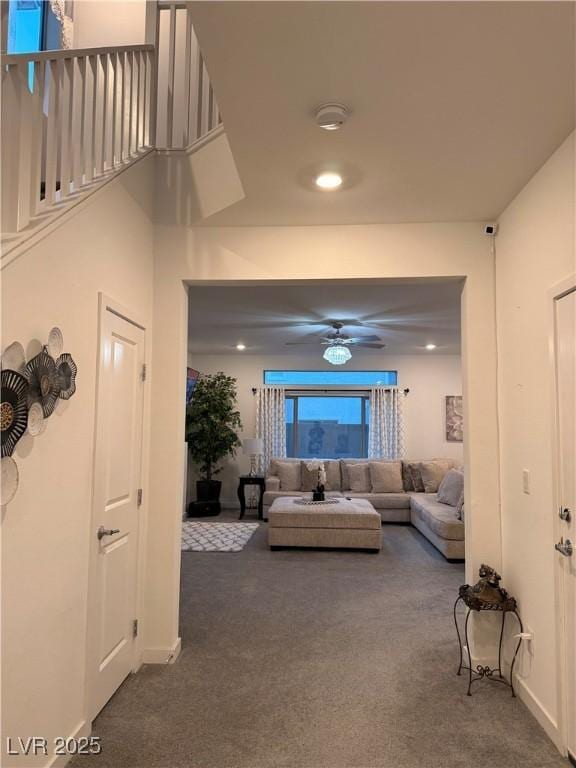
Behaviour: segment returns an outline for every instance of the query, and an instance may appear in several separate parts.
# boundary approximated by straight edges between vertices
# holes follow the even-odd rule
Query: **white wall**
[[[421,458],[447,456],[463,460],[463,444],[445,441],[444,416],[444,395],[461,394],[460,356],[454,355],[409,355],[367,354],[357,350],[345,368],[352,370],[373,369],[397,370],[399,387],[411,389],[404,403],[405,441],[405,457]],[[238,402],[243,424],[242,437],[255,436],[255,399],[251,388],[262,386],[263,369],[330,369],[320,356],[312,363],[309,356],[285,355],[259,355],[239,353],[228,355],[188,355],[189,365],[203,373],[214,373],[221,371],[237,378]],[[235,458],[225,461],[223,472],[217,476],[223,483],[222,502],[235,506],[239,503],[237,497],[238,474],[249,470],[250,460],[240,449]],[[193,500],[196,474],[192,465],[189,472],[189,489]]]
[[[146,0],[82,0],[74,2],[73,32],[74,48],[138,45],[145,43],[146,27]]]
[[[5,736],[41,735],[49,739],[75,734],[85,721],[85,666],[89,537],[95,534],[90,527],[98,318],[98,292],[102,290],[149,321],[152,315],[153,225],[153,159],[145,158],[95,194],[45,238],[10,263],[2,272],[2,349],[16,339],[32,354],[32,340],[44,342],[52,325],[62,328],[66,349],[78,363],[77,392],[69,402],[60,402],[40,437],[24,436],[14,454],[20,473],[20,485],[14,500],[2,509],[2,750],[6,748]],[[48,764],[48,757],[4,758],[1,765],[35,766]]]
[[[575,201],[574,196],[574,138],[573,134],[533,178],[501,216],[497,241],[497,301],[502,500],[503,576],[510,592],[518,597],[523,621],[534,633],[534,656],[524,658],[524,686],[540,710],[545,722],[554,729],[558,720],[556,677],[554,580],[554,523],[556,513],[553,495],[554,469],[552,461],[552,397],[549,350],[550,310],[549,288],[576,271],[574,240]],[[522,492],[522,469],[530,470],[531,490],[529,495]]]

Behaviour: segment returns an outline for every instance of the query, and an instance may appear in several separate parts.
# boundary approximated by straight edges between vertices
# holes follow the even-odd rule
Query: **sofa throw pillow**
[[[372,492],[377,493],[399,493],[403,492],[402,470],[402,465],[401,461],[387,460],[389,461],[377,461],[369,463]]]
[[[462,522],[464,522],[464,493],[463,491],[456,507],[456,511],[457,515]]]
[[[347,468],[350,486],[350,490],[354,492],[367,493],[371,491],[370,466],[368,463],[359,463],[357,464],[349,464]]]
[[[341,489],[340,468],[340,462],[337,460],[324,460],[324,465],[326,473],[325,491],[337,491]],[[318,475],[318,470],[309,470],[306,465],[309,461],[302,461],[301,464],[301,490],[311,492],[317,487]]]
[[[445,475],[439,486],[437,496],[437,501],[456,508],[463,493],[464,485],[464,477],[463,473],[455,469],[450,469]]]
[[[280,491],[299,491],[301,487],[301,465],[299,461],[293,462],[275,460],[275,474],[280,478]]]
[[[420,462],[410,462],[408,466],[412,483],[412,490],[416,492],[424,493],[425,491],[424,485],[420,469]]]
[[[340,461],[341,467],[341,490],[351,490],[350,482],[348,472],[349,467],[356,464],[360,463],[364,464],[368,463],[368,459],[345,459]]]
[[[453,464],[452,460],[437,459],[419,463],[419,468],[425,493],[437,493],[440,483],[447,472],[451,469]]]
[[[402,460],[402,471],[403,491],[415,491],[414,486],[410,470],[410,462],[406,460]]]

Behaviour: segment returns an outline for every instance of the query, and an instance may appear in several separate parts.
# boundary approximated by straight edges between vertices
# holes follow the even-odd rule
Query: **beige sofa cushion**
[[[325,491],[339,491],[341,488],[340,460],[323,460],[326,473]],[[302,460],[301,465],[302,478],[301,483],[301,490],[306,491],[314,491],[317,485],[318,474],[317,470],[308,470],[306,460]]]
[[[350,490],[360,493],[368,493],[371,491],[370,468],[369,463],[359,463],[357,464],[352,464],[348,466],[348,473],[350,488]]]
[[[280,490],[285,491],[301,491],[301,465],[300,461],[278,460],[273,460],[274,467],[273,474],[279,477],[280,483]]]
[[[352,499],[362,498],[370,502],[375,509],[410,509],[410,495],[404,492],[398,493],[360,493],[349,491],[344,495]]]
[[[349,479],[348,470],[349,466],[361,463],[364,464],[368,463],[368,459],[363,458],[361,459],[342,459],[340,463],[341,463],[341,477],[342,483],[341,487],[342,491],[350,490],[350,483]]]
[[[415,518],[425,525],[438,536],[443,539],[454,540],[465,540],[465,528],[463,523],[458,517],[456,509],[447,505],[438,502],[435,494],[427,494],[411,493],[411,516],[414,522]]]
[[[450,469],[444,476],[438,488],[437,499],[439,503],[442,503],[456,508],[463,493],[464,487],[464,477],[463,473],[455,469]]]
[[[371,461],[369,464],[372,493],[403,493],[402,469],[401,471],[402,464],[400,460],[382,460],[380,461]]]
[[[436,459],[428,461],[420,462],[419,468],[425,493],[437,493],[439,487],[445,475],[454,465],[454,461],[449,459]]]
[[[425,492],[424,484],[422,478],[420,467],[421,462],[420,461],[416,462],[409,462],[408,467],[412,485],[412,489],[416,492]]]

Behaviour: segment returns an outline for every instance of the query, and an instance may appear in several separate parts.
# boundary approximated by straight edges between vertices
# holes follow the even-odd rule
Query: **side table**
[[[513,672],[522,637],[518,637],[511,663],[509,680],[505,678],[502,672],[502,649],[506,616],[512,613],[518,623],[521,636],[523,629],[523,625],[517,610],[516,600],[507,594],[504,590],[500,590],[503,598],[500,602],[487,601],[480,598],[474,592],[474,588],[464,584],[459,591],[459,595],[454,605],[454,621],[458,638],[460,657],[460,661],[457,674],[461,674],[462,670],[468,671],[468,686],[467,695],[471,696],[472,683],[484,678],[505,684],[511,689],[512,697],[516,697],[513,682]],[[468,625],[471,611],[495,611],[501,614],[501,623],[498,654],[498,665],[495,669],[488,666],[477,665],[473,670],[472,665],[468,632]],[[461,634],[459,629],[457,615],[457,608],[460,602],[464,603],[467,609],[464,626],[464,640],[468,655],[468,665],[464,664]]]
[[[241,475],[239,479],[238,496],[240,503],[240,514],[239,519],[242,520],[246,511],[245,488],[248,485],[256,485],[259,489],[258,512],[258,519],[263,521],[263,497],[265,489],[265,477],[262,475]]]

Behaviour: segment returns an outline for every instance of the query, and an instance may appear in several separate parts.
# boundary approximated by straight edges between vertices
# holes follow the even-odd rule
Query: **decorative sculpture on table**
[[[307,470],[312,471],[316,470],[318,474],[316,489],[313,492],[313,501],[325,501],[325,495],[324,495],[326,480],[326,474],[324,462],[319,460],[314,459],[306,464]]]
[[[479,579],[476,584],[472,586],[465,584],[460,587],[453,611],[455,625],[458,638],[460,659],[457,675],[461,674],[462,670],[468,671],[468,684],[467,695],[471,695],[472,684],[483,678],[502,683],[510,687],[513,697],[515,696],[514,685],[514,667],[520,646],[523,632],[523,625],[517,610],[517,603],[515,598],[499,585],[501,576],[491,567],[483,563],[479,570]],[[498,650],[498,661],[496,667],[478,664],[473,668],[468,630],[470,615],[472,611],[478,612],[485,611],[496,611],[501,613],[501,620]],[[515,636],[517,640],[511,661],[508,680],[503,673],[503,643],[506,618],[507,614],[514,615],[519,627],[519,633]],[[467,608],[464,626],[464,647],[458,623],[457,608],[462,601]],[[463,646],[466,650],[467,661],[466,665],[463,653]]]
[[[63,337],[59,328],[53,328],[49,333],[47,343],[39,353],[26,363],[24,349],[18,341],[10,344],[3,353],[1,363],[0,441],[1,445],[2,481],[0,496],[0,505],[8,504],[14,496],[18,487],[19,475],[16,463],[12,457],[16,445],[27,431],[32,436],[37,436],[43,431],[45,420],[54,412],[59,399],[67,400],[75,394],[77,367],[71,355],[63,352]]]

